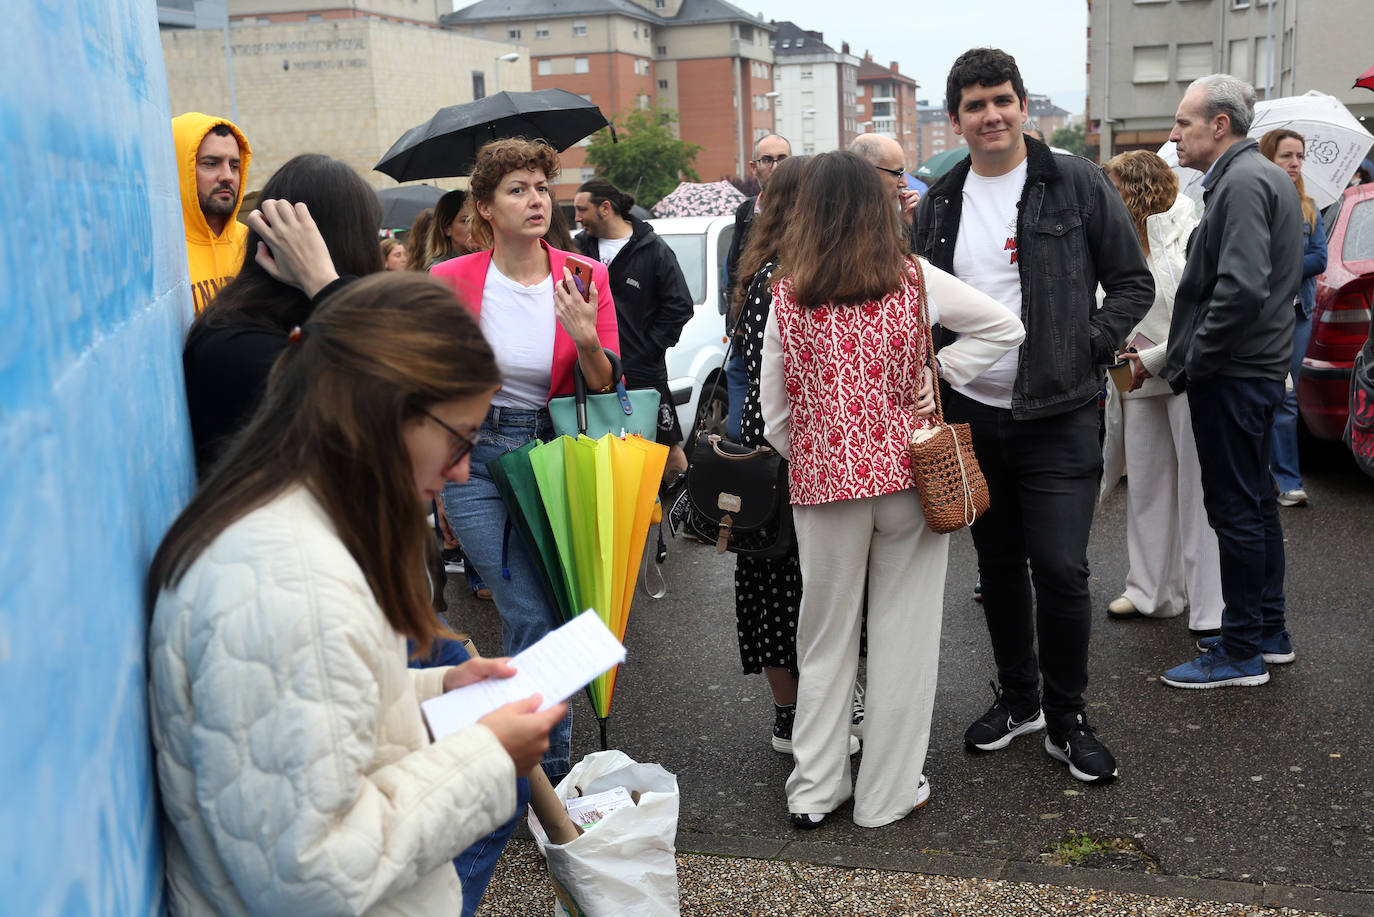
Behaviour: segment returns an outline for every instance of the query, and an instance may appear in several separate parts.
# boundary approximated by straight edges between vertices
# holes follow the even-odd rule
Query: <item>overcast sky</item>
[[[955,57],[974,46],[998,47],[1015,56],[1029,92],[1048,94],[1055,103],[1073,113],[1082,113],[1085,93],[1088,13],[1086,0],[921,0],[900,4],[879,0],[731,0],[739,7],[768,19],[790,19],[802,28],[823,32],[825,42],[838,50],[842,41],[849,41],[851,53],[861,57],[867,49],[876,62],[886,65],[896,59],[902,73],[918,80],[918,97],[938,104],[943,98],[945,77]]]

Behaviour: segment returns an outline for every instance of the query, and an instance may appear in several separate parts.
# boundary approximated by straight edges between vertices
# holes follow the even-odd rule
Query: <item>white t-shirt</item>
[[[626,245],[630,240],[633,234],[617,239],[598,238],[599,260],[604,264],[609,266],[616,256]]]
[[[553,275],[534,285],[526,287],[502,274],[493,262],[488,270],[483,290],[479,324],[483,334],[493,349],[502,376],[502,387],[491,400],[494,406],[534,409],[542,408],[547,404],[552,378],[552,362],[556,320],[553,301]]]
[[[964,186],[962,212],[953,261],[953,272],[955,276],[993,298],[1020,319],[1022,310],[1022,293],[1017,257],[1017,205],[1022,195],[1027,173],[1027,163],[1024,159],[1015,169],[1001,176],[983,177],[970,170]],[[1018,366],[1020,346],[1007,352],[989,369],[965,385],[953,387],[955,391],[984,404],[1009,409]]]

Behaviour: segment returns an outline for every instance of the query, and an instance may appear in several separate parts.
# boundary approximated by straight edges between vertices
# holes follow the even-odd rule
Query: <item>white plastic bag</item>
[[[680,913],[675,854],[675,842],[680,798],[676,777],[657,764],[639,764],[617,749],[590,754],[575,766],[555,790],[562,802],[577,794],[576,786],[584,796],[621,786],[640,795],[637,805],[614,810],[575,840],[561,845],[550,842],[532,811],[528,825],[547,862],[556,889],[555,917],[677,917]]]

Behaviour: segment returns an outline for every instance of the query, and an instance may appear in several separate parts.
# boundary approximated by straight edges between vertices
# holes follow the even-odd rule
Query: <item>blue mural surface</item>
[[[193,471],[179,354],[190,305],[162,55],[153,0],[32,0],[7,11],[5,53],[0,59],[0,225],[7,229],[0,264],[0,519],[0,851],[0,911],[28,915],[142,915],[162,910],[161,848],[148,727],[142,581],[151,553],[192,489]]]

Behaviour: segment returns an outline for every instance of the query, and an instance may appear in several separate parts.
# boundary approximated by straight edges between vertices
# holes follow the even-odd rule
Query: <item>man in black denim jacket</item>
[[[977,752],[1005,748],[1014,737],[1046,727],[1045,750],[1082,782],[1108,782],[1117,776],[1116,761],[1083,716],[1091,613],[1086,550],[1101,469],[1097,405],[1105,369],[1154,300],[1153,282],[1132,221],[1118,193],[1097,166],[1082,158],[1052,153],[1044,144],[1021,135],[1028,99],[1014,60],[1003,52],[986,48],[969,50],[954,63],[947,82],[947,107],[952,127],[968,142],[970,156],[930,189],[916,210],[913,238],[915,251],[1016,311],[1027,329],[1022,347],[979,378],[950,392],[945,400],[947,419],[971,424],[975,451],[990,487],[991,507],[971,528],[978,555],[984,607],[1000,683],[993,706],[965,732],[966,747]],[[1095,296],[1099,282],[1107,294],[1100,309]],[[1027,564],[1036,584],[1034,604]]]

